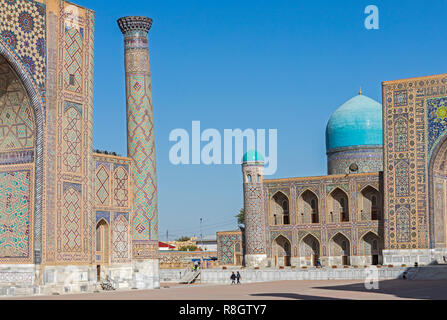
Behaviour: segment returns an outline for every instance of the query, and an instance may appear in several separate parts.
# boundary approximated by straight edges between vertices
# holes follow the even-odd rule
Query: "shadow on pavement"
[[[397,279],[395,280],[385,280],[379,282],[379,289],[375,289],[369,290],[366,288],[364,283],[359,283],[347,285],[316,287],[313,288],[318,289],[340,291],[361,292],[379,294],[384,294],[406,299],[417,299],[440,300],[447,300],[447,280],[409,280]]]
[[[263,293],[261,294],[250,294],[250,296],[259,297],[274,297],[286,299],[301,300],[345,300],[343,299],[327,297],[313,296],[296,294],[294,293]]]

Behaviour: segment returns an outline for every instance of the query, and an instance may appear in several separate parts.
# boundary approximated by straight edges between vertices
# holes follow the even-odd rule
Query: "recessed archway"
[[[281,235],[274,240],[272,244],[272,248],[275,266],[283,267],[286,266],[290,266],[291,264],[291,244],[289,240],[285,237]]]
[[[270,200],[270,221],[272,225],[290,225],[289,203],[290,203],[288,197],[282,192],[278,191]]]
[[[308,224],[312,223],[314,224],[319,223],[319,207],[318,198],[314,192],[307,190],[302,193],[298,200],[298,219],[301,224]]]
[[[432,153],[429,166],[429,195],[430,203],[429,207],[430,241],[430,248],[447,249],[447,135],[444,136],[437,145]]]
[[[380,239],[378,235],[372,232],[368,232],[361,238],[360,243],[359,253],[366,258],[366,264],[377,265],[379,264],[381,254],[381,250]]]
[[[338,233],[331,239],[330,244],[330,255],[333,259],[335,263],[335,264],[344,265],[349,265],[350,263],[350,257],[351,255],[350,250],[351,250],[350,246],[350,242],[349,240],[346,236],[341,233]]]
[[[312,266],[317,266],[317,261],[319,261],[320,255],[320,243],[316,237],[311,234],[309,234],[303,238],[300,244],[300,256],[304,258],[305,258],[306,261],[311,261]]]
[[[96,224],[96,252],[97,262],[101,265],[109,265],[110,249],[110,237],[109,226],[108,222],[102,219]]]
[[[339,188],[336,188],[329,194],[328,199],[328,221],[331,223],[346,222],[350,222],[349,209],[349,198],[346,192]]]
[[[34,193],[33,206],[30,210],[32,225],[32,231],[29,235],[33,239],[28,243],[33,245],[28,250],[29,257],[33,258],[31,262],[37,264],[41,264],[42,256],[42,212],[43,208],[44,172],[44,116],[43,100],[38,87],[34,83],[30,74],[27,69],[20,61],[15,54],[5,42],[0,37],[0,54],[1,62],[4,66],[8,66],[14,75],[14,78],[19,80],[20,85],[29,100],[30,109],[32,112],[29,117],[34,119],[34,153],[32,161],[35,167],[33,183]],[[27,162],[22,156],[16,157],[13,164],[19,163]],[[26,137],[27,132],[21,131],[20,135],[24,132]],[[25,156],[30,153],[24,153]]]
[[[376,221],[381,219],[381,215],[382,199],[380,192],[376,189],[369,185],[362,189],[359,195],[359,204],[358,204],[360,212],[360,220],[365,221],[370,221],[368,220]]]

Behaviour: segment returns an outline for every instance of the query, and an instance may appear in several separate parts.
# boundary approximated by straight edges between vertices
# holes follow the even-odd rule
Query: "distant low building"
[[[174,250],[176,249],[176,247],[172,245],[168,244],[170,243],[160,242],[159,240],[159,250],[165,251]]]
[[[217,251],[217,239],[216,235],[212,235],[208,236],[202,238],[204,239],[198,239],[196,243],[196,244],[198,248],[203,250],[204,251],[213,251],[213,252]]]

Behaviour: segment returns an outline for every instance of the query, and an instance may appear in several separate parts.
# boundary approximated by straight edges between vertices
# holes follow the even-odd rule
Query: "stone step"
[[[436,265],[432,266],[415,267],[409,268],[405,271],[405,275],[406,279],[411,280],[447,280],[447,265]]]

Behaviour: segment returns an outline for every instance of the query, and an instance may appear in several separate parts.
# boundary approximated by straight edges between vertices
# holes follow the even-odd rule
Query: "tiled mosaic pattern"
[[[131,176],[134,190],[134,198],[132,229],[132,240],[134,241],[133,256],[138,259],[149,258],[156,255],[159,249],[156,249],[158,236],[157,181],[156,172],[154,122],[153,117],[152,94],[147,34],[153,21],[149,19],[134,17],[129,17],[118,20],[119,25],[124,36],[127,103],[128,154],[133,161]],[[120,195],[114,195],[116,200]]]
[[[434,239],[433,202],[433,186],[432,173],[430,167],[431,154],[436,148],[445,132],[445,106],[447,94],[447,75],[441,75],[385,82],[383,86],[385,148],[384,152],[385,168],[384,176],[385,184],[385,248],[392,249],[428,249],[434,244],[429,241]]]
[[[42,97],[45,97],[46,63],[46,43],[45,32],[46,24],[45,5],[34,1],[26,0],[0,0],[0,36],[4,42],[8,44],[13,51],[24,66],[40,91]]]
[[[32,169],[4,171],[0,171],[0,262],[12,263],[16,262],[23,263],[29,263],[32,256],[32,229],[33,231],[32,223],[33,217],[32,213],[33,203],[32,183],[33,179]]]
[[[241,248],[240,252],[242,252],[242,245],[243,247],[242,238],[242,231],[234,231],[232,232],[220,232],[217,234],[218,258],[219,263],[225,265],[235,265],[236,261],[235,260],[235,250],[237,244]]]

